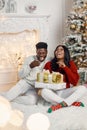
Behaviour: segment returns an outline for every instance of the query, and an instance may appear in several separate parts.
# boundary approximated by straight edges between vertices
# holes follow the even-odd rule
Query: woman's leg
[[[73,93],[64,100],[67,104],[68,106],[73,105],[71,104],[77,101],[80,100],[81,97],[84,96],[85,93],[87,93],[87,88],[86,87],[81,85],[81,86],[76,87],[76,88],[77,89],[73,88]],[[69,89],[69,91],[70,91],[70,90]],[[75,91],[74,92],[74,90],[75,90]]]
[[[77,106],[83,106],[85,105],[81,102],[74,102],[80,99],[83,95],[85,95],[86,92],[87,94],[87,88],[84,86],[79,86],[75,88],[66,89],[66,91],[64,91],[60,94],[64,97],[69,96],[69,97],[65,99],[60,103],[56,104],[58,105],[52,106],[48,109],[48,113],[52,113],[51,112],[61,108],[64,107],[72,105]],[[72,91],[73,93],[70,95],[70,94]],[[63,96],[63,94],[64,94],[64,95]]]
[[[56,94],[57,93],[52,90],[46,89],[42,89],[41,94],[42,97],[47,101],[53,104],[56,104],[63,101],[63,99]]]
[[[85,86],[77,86],[79,87],[75,87],[67,89],[62,90],[58,92],[57,93],[52,90],[46,89],[42,89],[41,95],[45,100],[54,104],[55,103],[59,103],[63,101],[66,102],[67,105],[70,105],[74,102],[78,100],[86,93],[87,89]]]

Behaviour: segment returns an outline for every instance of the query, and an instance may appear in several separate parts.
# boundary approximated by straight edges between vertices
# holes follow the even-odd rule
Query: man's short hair
[[[36,49],[41,49],[42,48],[47,49],[48,46],[47,43],[43,42],[38,42],[36,45]]]

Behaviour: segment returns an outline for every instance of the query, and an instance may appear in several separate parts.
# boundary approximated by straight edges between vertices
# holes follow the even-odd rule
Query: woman
[[[46,63],[44,69],[49,70],[50,72],[54,71],[55,72],[61,72],[59,73],[63,74],[63,79],[65,83],[66,81],[66,89],[61,90],[59,91],[55,91],[47,89],[42,89],[41,92],[41,96],[47,101],[53,104],[58,104],[56,105],[55,105],[48,109],[48,112],[51,112],[57,109],[68,106],[73,105],[78,106],[82,105],[83,107],[83,104],[79,102],[74,102],[76,101],[80,98],[82,97],[85,92],[86,88],[83,86],[75,87],[78,83],[79,79],[79,75],[77,71],[77,68],[74,62],[71,60],[69,51],[67,47],[63,45],[58,45],[54,52],[55,57],[54,55],[54,58],[52,60]],[[72,87],[72,88],[69,87],[73,86]]]

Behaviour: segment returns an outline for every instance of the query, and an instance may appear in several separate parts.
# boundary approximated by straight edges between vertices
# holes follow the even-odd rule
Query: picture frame
[[[0,13],[5,13],[3,14],[7,13],[5,14],[10,13],[17,13],[17,1],[15,0],[0,0]]]
[[[0,0],[0,10],[2,10],[5,6],[5,0]]]

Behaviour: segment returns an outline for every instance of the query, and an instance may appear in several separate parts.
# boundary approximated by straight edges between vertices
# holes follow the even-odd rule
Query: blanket
[[[84,102],[85,106],[86,107],[78,107],[72,106],[60,109],[55,111],[51,113],[47,113],[48,107],[49,109],[50,104],[47,103],[43,101],[41,101],[36,105],[27,105],[21,104],[14,102],[11,103],[13,108],[16,109],[18,109],[24,113],[24,117],[23,130],[27,130],[26,126],[26,122],[29,116],[35,113],[39,113],[37,112],[45,114],[49,119],[51,125],[50,126],[49,130],[87,130],[87,96],[86,94],[82,100]]]

